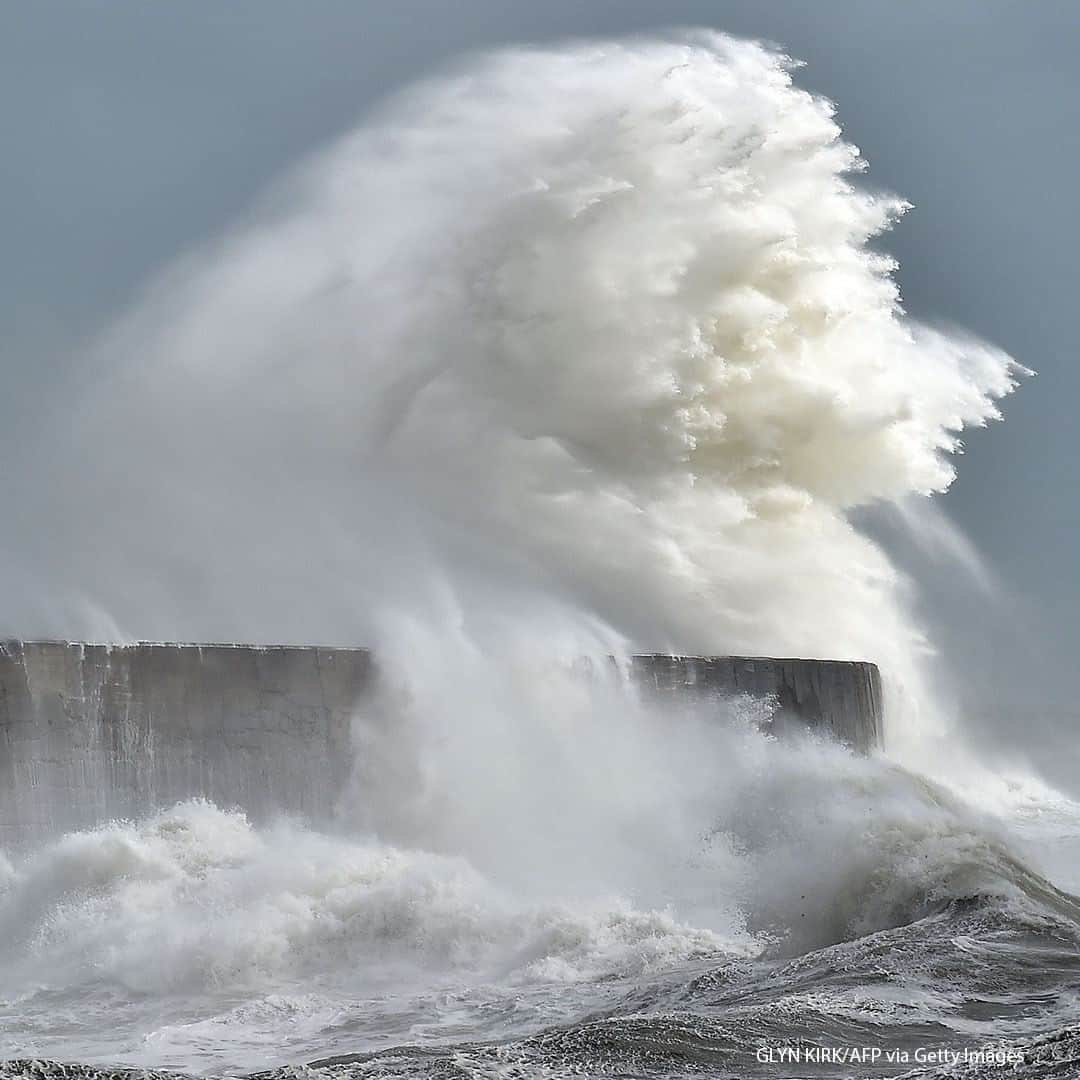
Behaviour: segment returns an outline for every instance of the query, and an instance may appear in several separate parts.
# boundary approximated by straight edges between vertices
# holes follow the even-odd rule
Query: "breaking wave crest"
[[[378,838],[317,832],[290,820],[255,828],[243,814],[199,801],[186,802],[138,823],[113,823],[59,838],[10,866],[0,887],[0,957],[37,986],[71,987],[103,980],[142,993],[238,987],[269,992],[314,977],[344,977],[370,989],[411,971],[411,978],[462,975],[519,986],[631,976],[664,969],[692,958],[796,954],[914,922],[957,901],[992,901],[1077,920],[1077,904],[1021,863],[993,821],[977,816],[942,790],[887,763],[858,759],[825,744],[781,746],[748,734],[715,765],[718,792],[678,851],[647,850],[648,864],[606,868],[620,887],[602,891],[591,878],[573,875],[586,856],[603,859],[606,834],[565,841],[565,863],[540,861],[536,876],[517,882],[496,862],[483,871],[463,857],[385,843]],[[522,852],[534,855],[534,837],[521,835]],[[640,829],[634,839],[646,846],[655,839]]]
[[[530,905],[485,878],[462,859],[316,833],[288,823],[257,831],[239,811],[225,811],[207,803],[189,801],[137,824],[115,823],[65,837],[30,857],[0,894],[0,917],[8,959],[23,953],[40,982],[65,987],[106,979],[142,993],[227,986],[273,987],[277,980],[380,966],[380,983],[396,965],[438,972],[472,971],[519,980],[538,978],[568,980],[645,970],[701,953],[748,950],[748,939],[736,929],[727,935],[681,924],[670,912],[639,910],[615,897],[571,910],[556,903]]]

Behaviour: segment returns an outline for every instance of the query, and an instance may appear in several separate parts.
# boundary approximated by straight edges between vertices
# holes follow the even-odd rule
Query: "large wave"
[[[102,344],[71,431],[40,451],[62,479],[47,491],[25,491],[27,536],[12,567],[24,583],[26,623],[66,635],[366,641],[380,637],[379,617],[439,617],[474,631],[522,611],[584,614],[641,649],[870,658],[905,676],[925,637],[906,612],[905,586],[883,552],[848,521],[851,508],[946,489],[961,429],[997,416],[994,401],[1013,387],[1015,365],[991,347],[929,331],[903,315],[889,260],[872,242],[905,209],[901,200],[858,187],[859,153],[841,138],[830,104],[793,86],[787,59],[761,46],[713,34],[677,40],[588,45],[483,56],[398,97],[281,187],[230,237],[174,267]],[[87,534],[77,552],[39,526],[60,506]]]

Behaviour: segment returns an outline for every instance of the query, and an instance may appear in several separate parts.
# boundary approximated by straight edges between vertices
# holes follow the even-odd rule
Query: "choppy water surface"
[[[195,801],[145,820],[70,834],[5,865],[0,890],[0,957],[6,977],[0,999],[0,1055],[213,1075],[269,1071],[303,1062],[354,1076],[886,1076],[911,1071],[926,1055],[1006,1043],[1029,1062],[1016,1075],[1075,1076],[1080,1044],[1072,1032],[1080,983],[1080,904],[1052,881],[1069,883],[1080,853],[1080,814],[1046,790],[1013,789],[996,809],[973,809],[954,795],[893,765],[815,743],[779,745],[745,729],[725,736],[744,780],[729,777],[681,836],[694,840],[646,873],[618,858],[601,877],[624,887],[599,889],[590,875],[547,864],[523,869],[333,832],[319,832],[286,822],[254,828],[242,814]],[[789,1048],[879,1048],[896,1056],[869,1064],[780,1060]],[[636,838],[652,859],[675,835]],[[568,864],[592,846],[586,837],[567,847]],[[56,1069],[10,1063],[11,1076]]]

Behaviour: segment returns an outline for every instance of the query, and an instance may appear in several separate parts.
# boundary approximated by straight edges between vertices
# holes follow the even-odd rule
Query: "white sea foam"
[[[616,896],[569,908],[554,902],[529,904],[488,880],[461,859],[365,841],[323,835],[286,823],[259,833],[242,814],[191,801],[137,824],[116,823],[68,836],[36,852],[19,868],[0,905],[6,957],[30,964],[34,981],[59,988],[104,979],[143,993],[195,988],[273,986],[276,978],[353,970],[361,986],[379,965],[405,960],[419,970],[493,972],[517,979],[571,979],[638,970],[696,952],[747,951],[753,944],[736,926],[726,934],[682,925],[670,912],[639,910]]]

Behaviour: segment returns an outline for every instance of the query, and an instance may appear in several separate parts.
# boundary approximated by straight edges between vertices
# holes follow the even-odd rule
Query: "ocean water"
[[[568,741],[545,757],[534,752],[530,774],[401,779],[376,794],[367,777],[392,751],[376,751],[339,819],[318,829],[287,819],[253,825],[242,811],[191,799],[140,821],[107,823],[35,846],[0,866],[0,1052],[5,1076],[60,1075],[73,1061],[86,1075],[125,1067],[218,1076],[311,1069],[356,1077],[789,1076],[999,1075],[950,1055],[1009,1053],[1010,1076],[1074,1076],[1080,1052],[1075,1025],[1080,969],[1080,902],[1068,892],[1080,884],[1080,806],[1029,779],[985,783],[965,793],[882,757],[862,758],[823,740],[761,735],[759,706],[733,703],[726,718],[656,713],[653,706],[593,692],[574,698]],[[506,732],[550,740],[550,724],[520,715],[506,717]],[[365,794],[383,805],[368,807],[379,831],[356,820]],[[617,731],[629,745],[622,754],[602,750]],[[439,758],[454,761],[453,738]],[[393,754],[416,741],[403,734]]]
[[[859,152],[842,138],[831,104],[797,89],[792,62],[757,44],[700,34],[477,56],[400,95],[277,188],[220,242],[180,259],[87,354],[79,403],[30,455],[50,483],[27,482],[4,574],[7,617],[61,638],[359,642],[374,648],[395,686],[374,710],[357,709],[353,784],[333,821],[249,821],[241,809],[191,799],[134,822],[98,823],[0,857],[0,1076],[90,1076],[122,1068],[213,1075],[404,1077],[1080,1076],[1076,1013],[1080,807],[1030,775],[1003,776],[984,765],[972,724],[961,739],[913,583],[851,511],[899,504],[909,520],[937,517],[932,498],[951,484],[963,429],[991,421],[1024,370],[993,347],[911,321],[876,239],[906,210],[903,201],[858,185]],[[880,663],[887,688],[888,750],[868,759],[810,738],[770,739],[756,728],[768,703],[730,702],[727,717],[654,709],[612,681],[578,679],[575,658],[663,651],[860,658]],[[1019,1064],[947,1056],[1003,1043]],[[82,526],[77,546],[51,525],[57,508]]]

